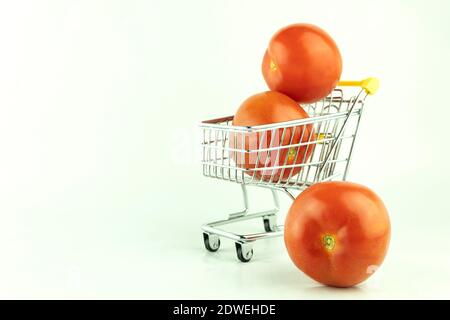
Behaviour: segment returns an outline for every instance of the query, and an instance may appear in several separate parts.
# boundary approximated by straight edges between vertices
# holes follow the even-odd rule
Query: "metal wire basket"
[[[345,180],[347,175],[364,105],[367,95],[375,93],[378,88],[378,79],[371,78],[361,81],[341,81],[339,87],[333,90],[329,96],[318,102],[302,106],[310,117],[293,121],[246,127],[232,125],[233,116],[201,122],[200,127],[203,132],[202,151],[203,174],[208,177],[241,184],[244,201],[244,210],[230,214],[227,219],[202,225],[204,243],[207,250],[214,252],[220,248],[220,236],[234,241],[238,258],[244,262],[250,261],[253,255],[252,245],[256,240],[283,235],[283,225],[277,225],[276,215],[279,209],[278,191],[286,193],[291,199],[295,199],[294,191],[300,192],[315,183],[334,180]],[[257,186],[271,189],[274,203],[274,209],[250,213],[246,186]],[[217,227],[253,218],[263,218],[265,232],[253,234],[237,234]],[[356,92],[350,88],[359,88]]]

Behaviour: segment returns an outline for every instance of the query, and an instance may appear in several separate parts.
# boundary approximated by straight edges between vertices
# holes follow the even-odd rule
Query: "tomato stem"
[[[334,249],[336,242],[334,236],[333,236],[329,234],[327,234],[322,237],[323,245],[324,246],[326,250],[331,251]]]
[[[270,68],[272,71],[276,71],[277,70],[277,66],[273,60],[271,60],[270,63]]]

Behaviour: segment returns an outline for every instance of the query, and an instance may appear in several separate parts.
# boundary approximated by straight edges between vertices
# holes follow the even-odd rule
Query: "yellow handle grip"
[[[371,77],[372,78],[368,78],[361,81],[340,81],[337,86],[354,86],[363,88],[369,95],[373,95],[378,91],[379,87],[379,81],[377,78]]]

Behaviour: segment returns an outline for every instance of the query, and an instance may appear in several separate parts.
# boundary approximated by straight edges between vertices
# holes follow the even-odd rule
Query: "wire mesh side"
[[[210,177],[245,184],[263,185],[282,188],[304,188],[317,182],[345,178],[364,102],[364,98],[359,95],[345,99],[342,89],[335,89],[329,97],[313,104],[303,106],[311,118],[292,122],[270,126],[256,127],[239,130],[232,126],[232,117],[224,118],[214,122],[210,122],[202,124],[203,136],[203,175]]]

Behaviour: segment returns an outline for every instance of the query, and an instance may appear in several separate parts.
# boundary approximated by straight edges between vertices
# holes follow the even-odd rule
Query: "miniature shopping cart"
[[[229,214],[227,219],[208,223],[202,226],[204,243],[207,250],[213,252],[220,248],[220,238],[228,238],[235,242],[237,257],[243,262],[249,262],[253,256],[253,245],[256,240],[283,236],[283,225],[277,224],[277,214],[279,210],[278,192],[284,193],[294,201],[296,195],[313,184],[326,181],[345,180],[348,172],[355,141],[366,97],[375,93],[379,84],[377,78],[369,78],[362,81],[341,81],[338,87],[331,92],[329,96],[318,102],[302,106],[308,114],[309,118],[285,122],[254,126],[232,126],[233,116],[201,122],[200,126],[203,133],[202,144],[202,163],[204,176],[240,184],[243,196],[244,210]],[[274,206],[270,210],[251,212],[249,206],[247,186],[267,187],[271,192]],[[251,219],[261,219],[265,232],[246,234],[239,234],[227,231],[222,226]],[[257,145],[247,143],[253,137]],[[249,159],[254,159],[251,165]]]

